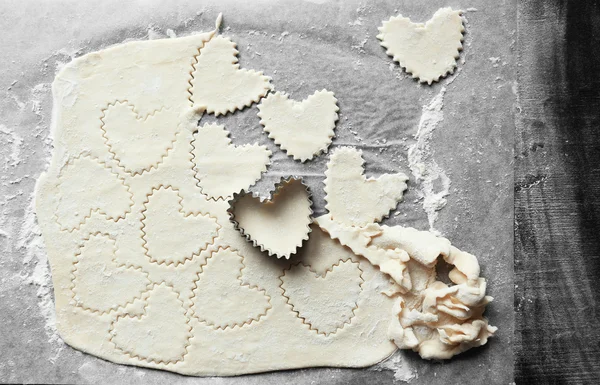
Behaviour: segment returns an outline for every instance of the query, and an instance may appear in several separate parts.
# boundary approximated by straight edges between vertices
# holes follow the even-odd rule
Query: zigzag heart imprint
[[[222,123],[197,125],[205,112],[217,116],[235,112],[261,100],[272,88],[269,78],[256,71],[239,68],[236,46],[228,37],[216,36],[221,17],[214,31],[181,38],[129,42],[81,56],[63,67],[53,83],[54,107],[53,119],[54,148],[49,169],[39,177],[36,188],[36,211],[52,270],[58,332],[70,346],[110,361],[199,376],[222,376],[319,366],[366,367],[384,360],[399,348],[416,350],[423,358],[446,359],[485,342],[496,331],[482,315],[490,300],[475,257],[452,246],[448,240],[414,229],[376,224],[395,208],[407,188],[407,176],[400,172],[367,179],[361,152],[353,147],[337,148],[331,153],[324,179],[328,213],[313,220],[311,195],[299,178],[283,176],[271,198],[262,199],[249,192],[270,164],[271,151],[260,144],[234,145]],[[274,92],[259,104],[261,123],[277,145],[289,155],[304,162],[327,150],[333,139],[338,109],[334,94],[323,89],[300,103]],[[424,27],[393,19],[382,27],[383,44],[421,80],[432,81],[451,69],[462,29],[457,12],[442,9]],[[436,280],[436,265],[440,258],[454,267],[449,275],[450,285]],[[283,153],[273,156],[275,162],[285,157]]]

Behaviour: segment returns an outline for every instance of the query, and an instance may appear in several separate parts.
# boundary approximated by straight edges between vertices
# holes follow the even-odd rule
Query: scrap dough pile
[[[214,31],[182,38],[131,42],[79,57],[60,71],[54,83],[54,151],[50,167],[37,184],[37,212],[52,268],[59,333],[73,347],[114,362],[163,369],[190,375],[228,375],[313,366],[362,367],[378,363],[399,348],[416,350],[425,359],[447,359],[470,348],[485,344],[495,330],[481,315],[490,299],[476,257],[452,246],[449,241],[425,231],[377,224],[401,201],[408,177],[403,174],[383,175],[375,179],[365,177],[361,152],[349,146],[330,151],[325,184],[328,214],[312,219],[311,194],[298,177],[283,178],[270,197],[260,199],[247,191],[269,167],[271,152],[261,145],[233,146],[226,127],[219,124],[198,124],[204,114],[224,115],[258,102],[263,129],[286,154],[304,163],[326,152],[334,136],[338,107],[333,91],[317,91],[301,103],[290,99],[260,72],[239,68],[235,43]],[[442,8],[425,26],[398,16],[383,24],[379,37],[394,59],[421,81],[431,83],[455,70],[463,29],[460,12]],[[440,259],[453,266],[447,284],[437,280],[436,265]]]

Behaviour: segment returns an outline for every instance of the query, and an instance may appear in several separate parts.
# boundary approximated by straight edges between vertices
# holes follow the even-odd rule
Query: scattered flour
[[[390,370],[394,372],[394,384],[398,381],[409,383],[414,379],[418,379],[418,373],[416,369],[409,365],[407,361],[402,359],[403,352],[398,351],[386,360],[380,363],[369,368],[369,370],[380,371],[386,370]]]

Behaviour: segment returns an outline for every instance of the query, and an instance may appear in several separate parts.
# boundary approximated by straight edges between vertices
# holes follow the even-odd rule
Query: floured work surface
[[[241,333],[251,329],[257,330],[278,315],[285,317],[290,314],[292,321],[301,318],[306,329],[299,329],[299,344],[306,344],[306,336],[313,338],[330,338],[334,334],[338,341],[342,340],[345,332],[370,319],[387,322],[390,318],[391,301],[381,306],[371,303],[376,308],[362,319],[359,312],[369,306],[357,300],[359,310],[355,311],[352,300],[348,304],[348,309],[343,309],[338,313],[339,321],[315,318],[314,304],[303,302],[300,288],[305,287],[311,275],[301,278],[305,272],[299,262],[310,262],[308,258],[293,260],[291,265],[273,263],[273,277],[280,277],[273,287],[267,282],[252,281],[253,274],[260,276],[260,272],[251,270],[259,264],[252,262],[252,248],[236,233],[226,235],[231,229],[226,217],[221,219],[214,208],[226,203],[220,199],[206,200],[197,199],[197,177],[194,172],[193,137],[192,130],[185,126],[189,122],[181,116],[177,119],[182,125],[174,129],[171,138],[168,132],[163,132],[166,142],[173,144],[153,152],[151,137],[138,139],[149,141],[143,149],[152,153],[145,165],[138,157],[126,158],[126,153],[118,149],[125,144],[114,135],[111,140],[110,115],[130,113],[132,120],[144,128],[145,121],[150,132],[152,124],[147,122],[177,109],[178,102],[183,107],[189,107],[189,94],[184,93],[183,98],[169,98],[174,105],[162,108],[155,106],[139,107],[134,95],[126,98],[114,97],[116,103],[109,102],[98,114],[99,145],[79,142],[87,150],[97,148],[107,149],[112,156],[107,157],[102,154],[86,154],[64,164],[57,173],[58,188],[63,188],[68,178],[64,176],[79,166],[86,167],[84,174],[89,175],[95,166],[107,172],[106,178],[113,178],[121,187],[110,189],[110,193],[119,194],[118,200],[123,207],[107,205],[107,201],[89,199],[91,214],[87,219],[87,212],[70,211],[69,202],[57,203],[58,209],[54,225],[59,225],[79,242],[67,242],[73,249],[73,254],[64,256],[73,266],[67,283],[55,285],[66,291],[83,310],[80,314],[84,317],[106,317],[106,336],[99,332],[89,333],[83,330],[74,330],[74,334],[81,333],[89,340],[90,336],[96,336],[100,339],[108,338],[107,349],[115,349],[124,357],[136,359],[152,365],[174,365],[194,357],[193,350],[218,346],[220,340],[210,341],[211,330],[224,335],[229,332]],[[274,77],[275,89],[284,89],[296,100],[301,100],[318,89],[327,88],[335,91],[340,106],[341,122],[336,129],[337,136],[332,147],[340,145],[364,147],[368,176],[403,171],[410,176],[412,170],[408,167],[420,163],[430,165],[431,150],[423,142],[423,136],[417,136],[415,143],[412,136],[418,126],[425,133],[433,120],[436,124],[431,131],[435,130],[436,135],[456,141],[456,137],[469,128],[464,117],[458,120],[467,127],[461,127],[463,131],[449,129],[452,119],[451,95],[461,94],[456,90],[462,80],[468,77],[469,60],[468,49],[462,70],[452,83],[430,88],[418,88],[409,78],[395,79],[395,75],[401,73],[388,70],[390,62],[385,55],[369,59],[368,55],[357,53],[358,60],[352,64],[359,72],[362,65],[369,66],[371,59],[387,72],[366,70],[365,74],[370,77],[370,84],[377,84],[383,76],[392,76],[394,86],[380,86],[369,89],[374,95],[359,95],[350,78],[344,89],[344,75],[340,74],[339,83],[336,78],[327,80],[316,75],[311,78],[308,74],[314,67],[324,65],[323,60],[296,59],[296,64],[286,60],[277,61],[276,68],[270,71],[264,60],[254,65],[244,59],[256,52],[264,45],[266,50],[253,58],[265,56],[265,51],[281,49],[285,50],[287,46],[298,46],[297,50],[310,51],[309,47],[331,60],[327,67],[335,73],[345,55],[341,52],[325,53],[336,48],[327,46],[324,51],[319,52],[319,43],[304,42],[301,36],[291,44],[286,44],[287,34],[282,37],[283,43],[259,33],[249,34],[258,41],[246,40],[253,47],[243,50],[244,44],[239,40],[241,68],[253,68],[263,70],[272,77],[274,73],[291,72],[290,68],[302,74],[306,82],[312,82],[306,89],[297,91],[287,76]],[[471,205],[464,202],[468,199],[467,187],[461,190],[460,186],[473,185],[476,181],[464,184],[459,173],[449,173],[457,158],[464,163],[465,157],[454,149],[446,160],[443,155],[445,146],[435,152],[436,164],[452,181],[452,187],[459,186],[459,190],[446,197],[451,203],[439,213],[438,221],[422,214],[421,202],[410,205],[420,191],[425,195],[423,202],[432,202],[425,183],[415,184],[411,178],[407,195],[407,203],[401,203],[400,216],[394,216],[386,223],[409,225],[423,229],[432,224],[463,249],[480,255],[496,249],[501,242],[485,239],[460,244],[449,236],[453,230],[451,224],[444,228],[444,217],[454,204],[463,210],[453,216],[462,216],[455,221],[453,217],[447,223],[455,222],[458,230],[455,234],[466,232],[465,228],[477,213],[470,212],[464,209]],[[328,155],[321,156],[313,165],[301,165],[291,162],[274,146],[258,134],[253,137],[253,128],[261,130],[254,107],[236,115],[219,118],[218,122],[231,132],[234,144],[238,145],[257,142],[269,146],[273,154],[268,172],[254,189],[263,192],[281,172],[306,175],[313,191],[317,191],[315,208],[325,214],[322,179],[318,180],[311,175],[324,175],[324,162],[328,159]],[[324,356],[316,357],[307,354],[300,357],[294,352],[298,367],[317,365],[348,366],[365,366],[383,359],[395,349],[395,345],[389,341],[386,328],[365,326],[365,330],[384,332],[382,336],[359,332],[358,336],[365,336],[365,340],[357,344],[363,350],[345,349],[349,355],[355,355],[354,362],[352,357],[343,357],[337,354],[341,344],[331,350],[336,354],[327,354],[322,345],[319,350]],[[78,282],[83,282],[86,272],[94,270],[93,263],[85,267],[86,256],[94,261],[104,258],[111,270],[102,272],[112,280],[112,285],[116,286],[120,280],[138,273],[137,289],[129,292],[130,298],[123,298],[117,311],[100,302],[89,306],[84,288],[78,289]],[[326,267],[320,274],[325,274],[321,279],[333,279],[343,273],[348,279],[348,295],[364,296],[369,282],[377,282],[365,274],[369,267],[373,269],[367,262],[346,260],[337,255],[328,265],[324,257],[321,261],[332,268],[329,272]],[[163,350],[160,357],[144,351],[144,344],[130,342],[142,340],[138,327],[159,328],[166,322],[159,313],[151,310],[158,307],[168,308],[171,315],[167,322],[180,325],[178,334],[167,339],[160,335],[153,335],[152,345],[170,347]],[[196,296],[203,290],[213,290],[217,293],[234,290],[245,297],[248,308],[241,311],[225,305],[216,309],[210,307],[210,303],[198,301]],[[243,354],[229,359],[247,367],[254,366],[245,372],[276,369],[278,364],[286,368],[286,357],[276,352],[274,358],[249,363]],[[177,218],[182,233],[180,241],[169,239],[155,241],[163,232],[160,215],[167,211],[172,219]],[[488,172],[481,171],[482,183],[501,183],[507,174],[499,175],[493,180],[498,165],[486,164],[478,167]],[[293,345],[294,331],[288,329],[281,337],[285,345],[269,344],[269,351],[253,350],[266,355]],[[471,152],[474,157],[481,156],[486,148],[469,142],[476,138],[467,138],[462,145],[465,153]],[[227,282],[211,282],[210,272],[223,272],[224,266],[233,266]],[[494,195],[482,196],[481,189],[473,194],[472,202],[479,201],[494,202],[505,198],[496,191]],[[482,134],[480,130],[490,124],[479,120],[480,126],[470,128],[478,135],[500,134],[491,128]],[[107,224],[116,228],[90,231],[90,236],[81,238],[77,233],[88,228],[101,228]],[[412,95],[399,98],[400,103],[390,104],[384,99],[393,93]],[[490,293],[497,298],[490,308],[492,314],[501,312],[502,307],[496,309],[498,297],[503,293]],[[496,277],[488,271],[488,264],[482,262],[483,269],[492,286]],[[376,26],[394,11],[388,10],[388,14],[374,17],[371,25]],[[83,194],[98,181],[88,180],[79,191]],[[487,347],[469,356],[474,360],[476,356],[492,354]],[[227,243],[237,242],[233,249],[248,251],[238,254],[227,248]],[[430,17],[435,9],[420,13],[421,21]],[[318,270],[314,276],[315,292],[324,292],[319,289]],[[177,171],[178,165],[185,163],[190,165],[183,172]],[[220,245],[213,240],[229,236],[226,243]],[[123,242],[121,235],[131,231],[131,239]],[[387,297],[379,295],[382,288],[378,288],[377,296],[365,298],[379,298],[385,302]],[[208,332],[200,338],[198,331],[200,327],[205,327]],[[161,90],[162,94],[171,92],[178,96],[181,90]],[[203,360],[214,358],[214,354],[200,354]],[[179,245],[178,249],[163,246],[169,242]],[[206,363],[213,370],[223,361],[219,360],[215,364]],[[493,225],[489,234],[498,233],[498,225]],[[67,140],[72,143],[77,142],[79,138],[75,135]],[[483,13],[466,14],[468,20]],[[366,7],[362,13],[374,13],[371,7]],[[136,199],[135,195],[138,190],[144,190],[142,196]],[[116,226],[131,226],[123,232]],[[103,238],[103,247],[99,249],[97,241]],[[137,262],[131,260],[131,255],[139,255]],[[348,333],[348,342],[357,337]],[[347,111],[347,123],[343,119],[343,111]],[[412,154],[407,161],[402,159],[407,153]],[[185,269],[193,264],[201,269]],[[185,62],[182,52],[182,63],[193,65],[192,61]],[[142,264],[151,268],[138,271]],[[428,119],[422,119],[426,112],[431,112]],[[479,163],[490,163],[482,156]],[[437,183],[432,183],[436,192],[440,187]],[[491,62],[488,73],[496,68]],[[504,327],[504,323],[500,324],[492,319],[493,324]],[[244,336],[244,347],[254,348],[247,344]],[[364,111],[358,115],[353,115],[353,111]],[[86,321],[77,321],[77,325],[86,324]],[[284,304],[287,312],[279,311]],[[397,119],[386,116],[398,114]],[[207,239],[207,242],[198,242],[198,239]],[[501,143],[495,142],[502,152]],[[366,64],[357,65],[362,59]],[[443,188],[444,179],[439,177],[441,183]],[[381,342],[379,346],[372,344],[377,341]],[[176,80],[176,88],[182,85]],[[360,274],[352,274],[357,268]],[[105,346],[99,340],[97,346]],[[229,25],[235,26],[234,18]],[[61,194],[56,194],[53,199],[59,198]],[[295,278],[294,269],[300,278]],[[211,116],[204,121],[210,123]],[[59,155],[57,163],[63,161]],[[158,82],[159,87],[166,82]],[[466,103],[463,108],[471,108]],[[115,362],[120,359],[111,357]],[[112,197],[108,203],[116,200]],[[505,275],[501,281],[507,281]],[[420,99],[418,104],[413,99]],[[491,355],[491,360],[498,358]],[[405,368],[410,361],[405,361]],[[485,90],[487,83],[482,85]],[[483,227],[480,222],[478,229]],[[493,84],[493,78],[488,81]],[[142,98],[148,98],[146,93]],[[235,127],[241,122],[241,127]],[[495,127],[493,122],[489,127]],[[364,20],[359,23],[367,24]],[[220,372],[214,374],[228,374]],[[302,330],[308,333],[303,335]]]

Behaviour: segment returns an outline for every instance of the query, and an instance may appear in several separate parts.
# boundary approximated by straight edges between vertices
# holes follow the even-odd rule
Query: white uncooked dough
[[[353,148],[341,147],[331,153],[326,172],[325,186],[327,209],[334,220],[350,225],[362,226],[375,221],[380,221],[390,210],[395,209],[398,203],[402,198],[407,186],[408,177],[404,173],[390,174],[384,174],[377,178],[367,178],[364,174],[362,152]]]
[[[332,141],[339,110],[334,93],[324,89],[314,93],[301,102],[289,99],[287,95],[278,92],[270,95],[262,100],[261,104],[258,105],[259,111],[258,115],[261,119],[261,123],[271,139],[296,160],[304,162],[313,158],[326,150]]]
[[[230,211],[234,220],[241,231],[255,246],[259,246],[262,250],[281,258],[289,259],[308,237],[310,230],[309,226],[312,221],[312,203],[309,192],[301,180],[291,178],[287,180],[283,180],[277,185],[272,197],[264,201],[250,194],[244,194],[236,198]]]
[[[202,137],[196,124],[204,110],[229,109],[218,100],[220,72],[195,72],[195,85],[204,84],[201,94],[207,101],[191,107],[190,83],[198,52],[215,32],[174,39],[130,42],[79,57],[62,69],[53,83],[54,105],[53,135],[54,147],[51,163],[36,185],[36,211],[49,259],[54,287],[57,329],[66,343],[80,350],[111,361],[201,376],[230,375],[319,366],[366,367],[387,358],[398,348],[388,337],[386,327],[395,318],[391,311],[395,300],[380,292],[389,285],[389,279],[365,259],[355,255],[314,226],[311,236],[296,257],[320,275],[346,260],[361,269],[361,291],[350,300],[357,305],[352,318],[339,329],[326,335],[313,329],[294,312],[283,292],[281,277],[293,266],[290,260],[269,258],[240,235],[228,218],[229,202],[203,195],[196,178],[194,149]],[[152,168],[158,157],[156,150],[145,153],[134,140],[128,145],[146,159],[132,160],[113,156],[102,132],[103,110],[120,101],[127,101],[141,120],[158,111],[171,110],[167,131],[176,126],[175,142],[171,142],[172,132],[164,136],[167,155]],[[327,309],[340,293],[322,290],[309,309]],[[190,226],[185,222],[206,216],[214,219],[219,227],[216,238],[202,226]],[[265,89],[261,87],[237,88],[238,101],[258,100]],[[208,288],[218,282],[231,300],[226,312],[210,311],[221,305],[223,292]],[[146,251],[141,227],[150,225],[151,215],[163,213],[162,224],[154,223],[156,231],[146,233]],[[161,250],[156,241],[182,240],[182,245]],[[315,321],[316,326],[330,330],[340,319]],[[137,124],[122,130],[145,130],[149,127]],[[156,202],[164,206],[152,214],[148,212]],[[113,284],[121,289],[119,293],[103,288]],[[288,281],[286,289],[293,292],[295,282]],[[341,275],[331,275],[324,280],[344,279]],[[257,306],[244,307],[243,300]],[[234,55],[228,47],[229,63]],[[122,125],[115,121],[112,131]],[[132,171],[146,168],[134,176]],[[89,285],[99,282],[97,289]]]
[[[207,113],[213,113],[217,116],[235,111],[256,102],[271,89],[270,78],[257,71],[239,68],[236,46],[230,39],[220,36],[216,36],[207,43],[200,51],[192,73],[190,93],[190,100],[195,107],[200,106],[206,108]]]
[[[380,34],[376,36],[381,41],[381,45],[387,49],[386,53],[410,74],[421,82],[430,84],[453,72],[457,65],[457,60],[462,47],[464,27],[461,17],[461,11],[456,11],[449,8],[440,8],[426,24],[414,23],[409,19],[400,15],[383,22],[383,26],[379,28]]]
[[[215,124],[206,124],[199,129],[193,142],[194,168],[201,189],[204,194],[214,199],[226,199],[236,193],[247,189],[257,181],[266,170],[270,161],[271,151],[264,146],[256,144],[249,144],[242,146],[235,146],[231,144],[229,133],[224,126]]]
[[[316,223],[326,232],[356,253],[365,257],[389,275],[400,286],[400,290],[389,290],[388,294],[397,299],[393,309],[394,320],[388,326],[389,337],[400,349],[411,349],[419,353],[423,359],[448,359],[471,348],[486,344],[489,337],[494,335],[497,328],[489,325],[483,314],[485,307],[493,298],[485,295],[486,289],[486,280],[479,277],[479,265],[475,256],[452,247],[447,239],[435,236],[430,232],[396,226],[390,227],[373,224],[363,227],[348,226],[332,220],[328,214],[315,219]],[[448,275],[454,285],[449,286],[440,281],[436,281],[436,264],[439,257],[455,267]],[[384,269],[389,263],[402,263],[401,275]],[[372,254],[377,250],[386,252],[386,254]],[[397,255],[401,253],[410,258],[402,258]]]

